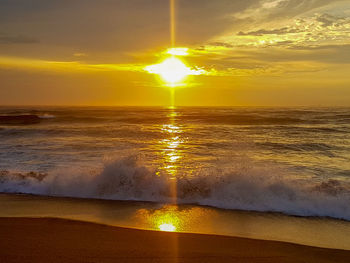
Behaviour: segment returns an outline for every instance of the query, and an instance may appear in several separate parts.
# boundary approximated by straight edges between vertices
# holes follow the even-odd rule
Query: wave
[[[259,146],[260,146],[274,150],[283,151],[305,152],[317,152],[318,154],[327,156],[331,157],[335,157],[334,151],[338,150],[342,150],[347,148],[333,145],[331,145],[324,143],[301,143],[271,142],[263,142],[261,143],[255,143]]]
[[[24,125],[35,124],[40,123],[41,119],[39,116],[31,114],[25,114],[21,115],[0,115],[0,124],[20,125]]]
[[[264,126],[282,126],[290,125],[298,132],[311,131],[314,129],[318,132],[347,132],[347,128],[341,129],[333,129],[328,127],[330,124],[334,125],[349,124],[350,119],[345,115],[337,115],[336,112],[332,112],[328,115],[323,116],[321,112],[310,112],[306,111],[300,112],[296,112],[289,110],[280,111],[276,110],[267,111],[255,109],[247,110],[243,110],[233,109],[225,111],[221,109],[194,109],[190,108],[178,109],[173,117],[169,118],[171,111],[162,109],[125,109],[121,108],[108,110],[76,109],[50,109],[35,110],[33,109],[20,109],[16,111],[4,111],[0,117],[13,119],[18,121],[18,118],[36,118],[38,121],[43,120],[58,123],[108,123],[147,124],[162,124],[175,121],[182,123],[199,124],[197,123],[216,125],[220,124],[225,125]],[[326,124],[326,128],[316,126]]]
[[[24,114],[19,114],[15,115],[11,114],[7,115],[0,115],[0,125],[29,125],[41,123],[43,121],[52,119],[56,118],[56,116],[51,114],[39,114],[41,115],[26,113],[22,113]]]
[[[39,115],[38,117],[42,119],[52,119],[57,117],[55,115],[44,113],[46,114]]]
[[[0,172],[0,191],[7,193],[22,193],[55,196],[123,200],[130,200],[203,205],[227,209],[233,209],[268,212],[279,212],[291,215],[302,216],[322,216],[350,220],[350,187],[345,181],[327,180],[315,183],[304,179],[296,179],[289,175],[282,175],[280,170],[266,166],[253,166],[245,164],[240,164],[228,171],[218,169],[203,171],[192,177],[185,176],[174,179],[165,174],[159,173],[156,169],[146,168],[134,155],[126,158],[109,161],[99,172],[85,172],[78,169],[74,169],[61,171],[57,170],[48,174],[34,173],[15,173],[7,171]]]

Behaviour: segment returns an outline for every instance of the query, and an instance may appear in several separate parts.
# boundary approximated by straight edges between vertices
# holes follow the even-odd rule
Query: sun
[[[183,48],[173,48],[167,50],[166,54],[171,55],[166,58],[158,64],[149,65],[143,69],[149,73],[159,75],[163,81],[171,86],[175,86],[180,83],[181,83],[190,75],[200,75],[204,73],[203,69],[196,68],[194,69],[188,66],[179,58],[176,56],[184,56],[188,55],[187,50],[189,49]]]
[[[176,228],[173,224],[169,223],[171,224],[167,223],[162,223],[164,224],[159,225],[159,229],[162,231],[173,232],[177,229]]]
[[[146,71],[150,73],[159,74],[164,81],[171,84],[177,83],[183,81],[187,76],[192,74],[192,70],[188,67],[179,59],[175,57],[171,57],[164,60],[164,61],[159,64],[151,65],[146,67]]]

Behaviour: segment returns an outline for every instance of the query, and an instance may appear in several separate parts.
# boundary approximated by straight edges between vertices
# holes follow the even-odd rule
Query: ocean
[[[194,205],[234,210],[282,213],[288,215],[306,217],[311,216],[350,220],[350,108],[312,108],[308,107],[292,108],[242,107],[184,107],[172,108],[150,107],[0,107],[0,192],[10,194],[30,194],[43,196],[72,197],[113,200],[141,201],[168,204]]]

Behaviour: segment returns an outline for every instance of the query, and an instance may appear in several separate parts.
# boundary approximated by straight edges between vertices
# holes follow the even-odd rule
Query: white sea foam
[[[280,212],[293,215],[304,216],[325,216],[350,220],[350,193],[349,186],[344,182],[332,180],[315,183],[306,179],[300,180],[295,179],[286,172],[272,167],[251,165],[247,162],[236,163],[231,169],[217,169],[198,171],[197,175],[190,177],[179,177],[175,180],[164,174],[156,173],[156,170],[145,167],[134,157],[119,159],[109,162],[98,172],[88,172],[76,169],[55,171],[46,176],[38,174],[19,174],[3,172],[0,177],[0,191],[10,193],[26,193],[55,196],[62,196],[122,200],[135,200],[161,202],[173,202],[172,187],[176,182],[177,190],[175,199],[177,203],[188,203],[202,205],[207,205],[220,208],[233,209]]]

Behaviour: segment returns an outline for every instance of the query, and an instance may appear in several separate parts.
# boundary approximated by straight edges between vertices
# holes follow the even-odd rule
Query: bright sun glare
[[[177,229],[176,228],[173,224],[164,223],[160,225],[159,224],[159,229],[162,231],[173,232]]]
[[[191,69],[186,66],[181,60],[175,57],[172,57],[165,59],[162,63],[154,65],[149,66],[145,69],[147,70],[151,73],[155,73],[160,75],[164,81],[171,84],[176,83],[181,81],[186,77],[191,74]]]
[[[166,83],[172,85],[180,83],[189,75],[200,75],[204,73],[204,70],[200,69],[193,69],[189,67],[180,59],[175,56],[184,56],[188,55],[188,48],[173,48],[167,50],[167,54],[172,55],[161,62],[162,63],[147,66],[145,69],[148,73],[154,74],[158,74]]]
[[[166,51],[167,55],[168,54],[179,56],[185,56],[189,55],[188,50],[190,49],[186,48],[182,48],[178,47],[179,48],[171,48]]]

